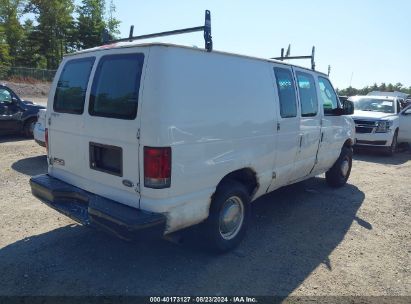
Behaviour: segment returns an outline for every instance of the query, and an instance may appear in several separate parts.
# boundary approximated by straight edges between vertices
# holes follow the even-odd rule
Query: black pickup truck
[[[5,85],[0,84],[0,135],[23,133],[27,137],[33,137],[33,129],[37,119],[38,110],[46,108],[32,102],[20,99],[15,92]]]

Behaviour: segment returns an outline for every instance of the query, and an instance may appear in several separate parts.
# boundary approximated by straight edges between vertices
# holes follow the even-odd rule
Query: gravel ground
[[[28,183],[30,176],[46,172],[45,148],[37,146],[34,141],[11,137],[0,139],[0,247],[0,295],[176,295],[180,294],[201,295],[265,295],[296,296],[317,295],[376,296],[411,296],[411,229],[410,204],[411,156],[410,152],[402,152],[391,158],[372,154],[356,154],[352,174],[347,185],[337,190],[328,188],[322,176],[279,190],[258,200],[253,209],[253,223],[246,238],[237,250],[224,255],[214,256],[208,253],[192,231],[184,233],[183,242],[178,244],[162,240],[127,243],[93,230],[78,225],[33,198]]]

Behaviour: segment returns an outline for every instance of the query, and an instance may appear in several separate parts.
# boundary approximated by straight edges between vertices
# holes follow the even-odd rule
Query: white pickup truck
[[[401,112],[401,106],[400,101],[397,97],[383,96],[365,96],[354,96],[349,99],[354,102],[354,113],[352,116],[356,126],[356,147],[379,149],[389,155],[393,155],[396,151],[399,142],[410,142],[411,138],[408,134],[410,115],[404,115],[405,111]]]
[[[33,177],[30,181],[33,195],[51,207],[85,225],[95,226],[129,240],[140,234],[162,236],[190,226],[202,223],[205,238],[213,249],[226,252],[236,246],[244,236],[250,217],[250,204],[259,197],[281,187],[325,173],[327,182],[334,187],[344,186],[350,174],[355,131],[353,119],[345,114],[352,114],[353,108],[350,101],[341,104],[326,74],[279,61],[161,43],[138,44],[134,42],[120,42],[68,55],[63,59],[51,87],[46,116],[46,140],[48,148],[48,174]]]

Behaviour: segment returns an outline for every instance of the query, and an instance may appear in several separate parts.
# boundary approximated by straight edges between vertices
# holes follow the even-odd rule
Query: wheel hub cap
[[[238,233],[241,228],[243,222],[244,216],[244,207],[241,199],[237,197],[230,197],[224,204],[220,214],[219,229],[222,237],[227,240],[234,238]]]

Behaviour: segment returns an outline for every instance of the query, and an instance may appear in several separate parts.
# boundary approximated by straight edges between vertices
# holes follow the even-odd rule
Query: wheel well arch
[[[251,198],[254,194],[255,194],[259,187],[258,179],[255,170],[249,167],[244,167],[246,168],[239,169],[231,172],[223,177],[217,186],[217,190],[225,181],[229,180],[233,180],[238,182],[242,184],[246,187],[248,192]]]
[[[352,139],[350,138],[348,138],[344,143],[343,147],[347,147],[349,148],[353,147],[353,143],[354,144]]]
[[[29,115],[28,115],[23,118],[22,119],[23,124],[25,124],[29,121],[35,119],[33,120],[37,120],[37,114],[31,114]]]

